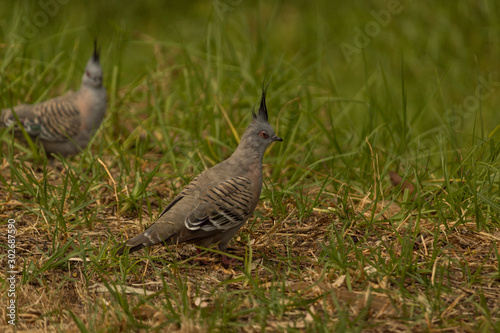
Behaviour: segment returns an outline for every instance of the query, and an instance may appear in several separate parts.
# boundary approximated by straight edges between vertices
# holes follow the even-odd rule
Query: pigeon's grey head
[[[255,150],[262,156],[272,142],[284,140],[280,137],[276,136],[274,131],[268,120],[268,114],[266,104],[266,93],[263,89],[259,110],[257,114],[253,113],[253,120],[246,130],[242,137],[240,144],[244,146],[245,148]]]
[[[103,78],[102,77],[103,75],[101,66],[99,62],[99,51],[97,48],[97,43],[95,40],[94,45],[94,51],[92,56],[87,63],[84,74],[83,73],[82,84],[94,88],[98,88],[102,87]]]

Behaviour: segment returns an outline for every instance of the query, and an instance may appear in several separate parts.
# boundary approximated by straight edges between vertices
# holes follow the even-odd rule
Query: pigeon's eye
[[[85,74],[88,76],[86,77],[91,77],[90,73],[87,69],[85,72]]]
[[[269,137],[268,133],[262,130],[262,131],[259,132],[258,135],[263,138],[266,139],[270,138]]]

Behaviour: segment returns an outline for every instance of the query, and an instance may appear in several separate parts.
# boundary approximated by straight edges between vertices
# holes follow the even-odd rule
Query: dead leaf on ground
[[[389,174],[392,185],[395,187],[399,186],[401,183],[401,188],[404,189],[408,189],[409,193],[409,194],[413,194],[415,190],[415,186],[410,182],[407,180],[403,181],[403,179],[400,175],[395,172],[389,170]]]

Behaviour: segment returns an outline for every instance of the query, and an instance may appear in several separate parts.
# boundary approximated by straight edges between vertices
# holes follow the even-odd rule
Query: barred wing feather
[[[34,119],[26,119],[24,124],[26,128],[32,127],[38,129],[40,138],[47,141],[57,142],[58,141],[65,141],[72,137],[76,136],[79,132],[81,123],[79,110],[75,106],[73,103],[65,99],[54,99],[34,106],[34,114],[36,115]]]
[[[251,182],[248,178],[242,177],[235,177],[207,190],[204,196],[200,198],[200,203],[191,214],[187,216],[184,223],[187,229],[194,231],[200,229],[205,231],[222,230],[220,231],[228,230],[245,222],[248,218],[253,210],[251,206],[252,198]]]

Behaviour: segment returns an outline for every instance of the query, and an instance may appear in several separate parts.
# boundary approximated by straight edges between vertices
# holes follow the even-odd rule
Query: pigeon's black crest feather
[[[263,83],[261,100],[259,110],[259,112],[257,116],[253,111],[253,117],[255,118],[259,118],[267,122],[268,120],[268,115],[266,103],[266,92],[269,85],[269,82],[265,87]]]
[[[266,98],[266,92],[267,91],[263,90],[261,100],[259,111],[259,116],[267,122],[268,120],[268,114],[267,110],[265,96]]]
[[[100,57],[99,51],[97,45],[97,39],[95,39],[94,42],[94,47],[93,60],[96,62],[98,62]]]

